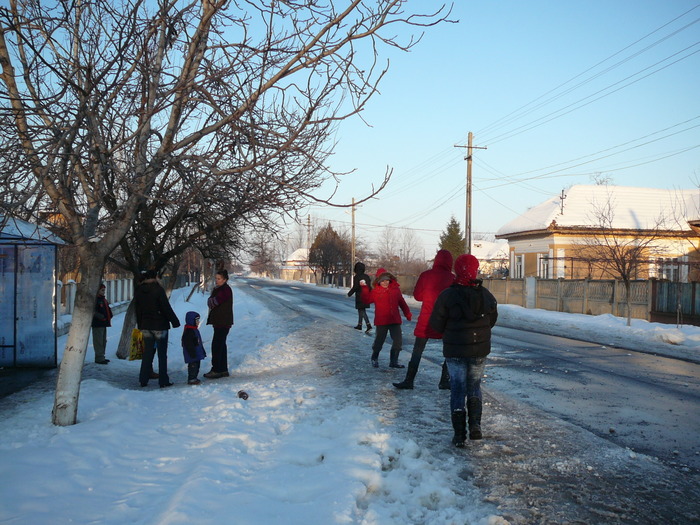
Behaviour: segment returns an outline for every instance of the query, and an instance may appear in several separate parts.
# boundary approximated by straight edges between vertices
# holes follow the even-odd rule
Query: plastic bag
[[[137,360],[142,359],[144,347],[144,341],[142,332],[139,329],[135,328],[132,330],[130,350],[128,360]]]

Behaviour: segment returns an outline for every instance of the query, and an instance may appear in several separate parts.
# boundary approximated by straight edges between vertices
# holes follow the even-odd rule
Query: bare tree
[[[59,371],[53,415],[55,425],[75,424],[81,373],[88,341],[93,302],[106,260],[134,224],[142,207],[153,199],[154,188],[184,185],[212,188],[226,178],[253,172],[245,187],[253,193],[259,188],[282,188],[317,201],[312,192],[326,179],[341,176],[326,169],[325,160],[332,148],[327,141],[338,122],[362,110],[388,68],[379,65],[377,49],[382,44],[407,51],[421,39],[397,40],[396,25],[427,27],[445,21],[450,11],[443,7],[428,15],[406,12],[406,0],[352,1],[336,8],[332,0],[321,6],[314,2],[285,2],[206,0],[190,3],[99,0],[68,2],[44,2],[40,0],[11,1],[0,9],[0,170],[4,191],[0,205],[23,218],[40,222],[48,216],[61,218],[53,223],[78,250],[81,276],[71,328]],[[381,190],[389,178],[389,171],[375,192]]]
[[[642,271],[647,270],[650,259],[658,253],[658,242],[665,234],[665,218],[658,217],[653,225],[638,229],[621,228],[615,224],[615,200],[610,195],[604,203],[592,203],[591,219],[595,226],[586,231],[582,239],[576,242],[573,250],[576,260],[581,261],[589,267],[589,278],[603,278],[608,277],[622,280],[626,292],[627,326],[631,325],[631,282],[639,277]]]
[[[385,227],[382,231],[376,242],[377,250],[377,264],[386,269],[393,272],[398,272],[398,264],[400,259],[399,254],[399,241],[396,230],[390,227]]]

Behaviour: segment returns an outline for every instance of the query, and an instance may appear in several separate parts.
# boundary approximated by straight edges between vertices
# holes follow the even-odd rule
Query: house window
[[[511,277],[515,279],[523,279],[523,255],[515,255],[514,258],[513,271]]]
[[[550,277],[550,257],[546,254],[538,254],[538,277],[545,279]]]
[[[658,266],[658,271],[657,275],[659,279],[663,279],[675,282],[685,281],[687,277],[687,267],[684,263],[683,258],[660,258]]]

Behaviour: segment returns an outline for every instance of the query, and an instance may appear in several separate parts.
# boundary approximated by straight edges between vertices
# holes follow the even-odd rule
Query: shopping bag
[[[138,360],[142,358],[144,347],[143,333],[139,329],[135,328],[132,330],[131,341],[129,356],[128,360]]]

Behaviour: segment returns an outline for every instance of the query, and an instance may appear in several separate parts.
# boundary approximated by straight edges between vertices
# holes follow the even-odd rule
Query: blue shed
[[[0,215],[0,367],[32,367],[53,368],[57,367],[57,336],[56,332],[57,318],[56,280],[57,272],[57,246],[64,242],[47,230],[19,219]]]

